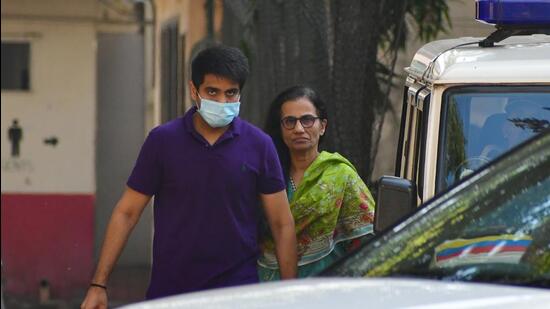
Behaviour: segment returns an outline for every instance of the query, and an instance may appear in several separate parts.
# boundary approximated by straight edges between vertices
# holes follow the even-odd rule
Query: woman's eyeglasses
[[[316,120],[320,118],[315,116],[309,115],[305,115],[299,118],[292,116],[288,116],[282,119],[281,118],[281,123],[284,128],[289,129],[294,129],[298,120],[299,120],[303,128],[309,128],[313,126]]]

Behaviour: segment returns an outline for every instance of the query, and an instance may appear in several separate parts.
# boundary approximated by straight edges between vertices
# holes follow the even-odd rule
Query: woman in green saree
[[[292,213],[295,221],[298,252],[298,277],[307,277],[316,275],[340,257],[359,245],[373,233],[374,203],[371,194],[351,163],[338,153],[319,152],[319,144],[327,127],[328,119],[325,107],[321,99],[310,87],[296,86],[283,91],[272,102],[265,130],[272,138],[277,149],[287,184],[287,192]],[[261,246],[262,251],[258,263],[259,276],[261,281],[279,280],[278,266],[276,260],[274,242],[267,232],[263,238]]]

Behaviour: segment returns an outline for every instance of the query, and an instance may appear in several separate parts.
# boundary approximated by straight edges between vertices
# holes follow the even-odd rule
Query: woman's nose
[[[302,132],[305,131],[305,130],[300,121],[298,120],[297,119],[296,124],[294,128],[294,131],[298,132]]]

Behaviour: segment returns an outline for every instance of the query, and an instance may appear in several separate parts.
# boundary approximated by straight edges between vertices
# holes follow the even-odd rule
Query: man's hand
[[[98,287],[93,287],[93,286],[89,288],[85,298],[80,307],[82,309],[106,309],[108,303],[107,298],[107,294],[105,289]]]

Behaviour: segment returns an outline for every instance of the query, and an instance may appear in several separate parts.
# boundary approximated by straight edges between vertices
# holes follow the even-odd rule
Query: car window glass
[[[477,88],[461,88],[454,90],[450,90],[446,97],[443,110],[445,122],[438,162],[440,167],[436,191],[440,192],[518,144],[550,127],[550,91],[549,87],[529,88],[517,88],[517,92],[507,88],[501,92],[498,88]]]

